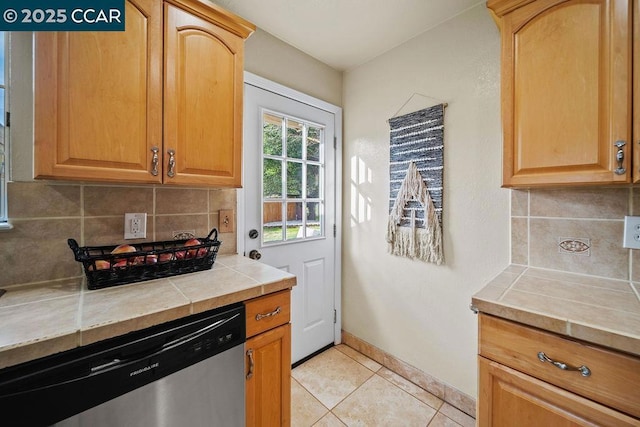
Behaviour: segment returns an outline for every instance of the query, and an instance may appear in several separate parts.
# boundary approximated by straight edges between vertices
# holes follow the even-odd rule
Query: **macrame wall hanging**
[[[386,239],[389,244],[389,252],[394,255],[417,259],[439,265],[444,263],[444,256],[442,232],[444,128],[444,109],[447,104],[441,104],[432,107],[390,119],[390,190],[388,227]]]

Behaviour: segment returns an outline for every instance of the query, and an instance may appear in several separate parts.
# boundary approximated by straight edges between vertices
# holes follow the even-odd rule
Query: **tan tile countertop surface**
[[[511,265],[472,297],[472,305],[480,311],[552,332],[608,347],[640,356],[640,284],[631,282],[527,267],[516,265]]]
[[[155,325],[189,315],[293,287],[297,283],[294,275],[238,255],[218,256],[212,270],[96,290],[88,290],[84,284],[84,278],[79,278],[36,285],[5,287],[6,292],[0,299],[0,368],[13,365]]]

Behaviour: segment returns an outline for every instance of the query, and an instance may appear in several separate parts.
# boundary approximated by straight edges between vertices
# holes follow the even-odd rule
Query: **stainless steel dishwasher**
[[[203,426],[240,427],[245,425],[245,389],[244,366],[245,318],[243,304],[236,304],[160,325],[6,369],[0,371],[0,415],[3,426],[39,426],[144,427]]]

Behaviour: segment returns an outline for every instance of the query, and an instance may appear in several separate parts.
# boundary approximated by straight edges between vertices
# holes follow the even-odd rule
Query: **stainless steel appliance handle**
[[[234,319],[241,315],[238,313],[230,317],[217,321],[198,330],[162,345],[159,349],[134,359],[127,359],[123,360],[117,359],[91,368],[91,375],[99,373],[113,368],[122,366],[142,360],[146,358],[156,356],[197,339],[214,329]]]

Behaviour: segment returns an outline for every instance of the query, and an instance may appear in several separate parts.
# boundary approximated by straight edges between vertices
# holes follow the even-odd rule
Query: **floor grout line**
[[[431,417],[427,422],[427,426],[432,425],[439,414],[447,420],[457,426],[464,427],[464,424],[459,423],[441,411],[445,406],[444,400],[439,408],[435,408],[420,399],[416,396],[378,373],[380,369],[374,371],[364,364],[350,355],[342,351],[335,347],[331,348],[313,358],[323,357],[321,356],[329,351],[334,350],[347,357],[351,360],[357,363],[372,373],[372,374],[358,386],[344,397],[331,408],[327,408],[314,394],[311,390],[307,389],[304,384],[292,376],[292,380],[296,381],[301,387],[311,395],[313,399],[321,405],[327,411],[317,420],[313,421],[309,427],[313,427],[330,414],[344,425],[347,425],[345,421],[337,415],[334,411],[339,406],[346,400],[360,389],[373,378],[377,376],[394,388],[409,396],[422,404],[435,411]],[[428,393],[433,394],[417,385],[415,386]],[[355,353],[360,353],[350,347]],[[366,355],[362,354],[362,357],[368,358]],[[467,415],[460,410],[461,414]]]

